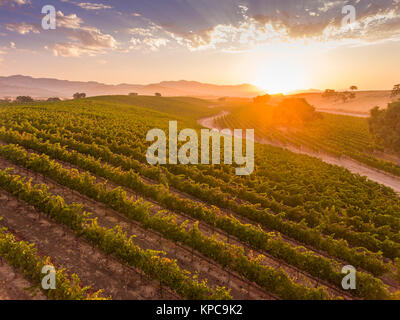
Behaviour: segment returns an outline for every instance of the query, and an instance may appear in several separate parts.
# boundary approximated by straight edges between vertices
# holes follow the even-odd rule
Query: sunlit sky
[[[364,0],[346,1],[298,0],[123,0],[83,2],[70,0],[0,0],[0,76],[20,74],[38,77],[50,77],[72,80],[95,81],[112,84],[125,83],[145,84],[168,80],[192,80],[220,84],[232,84],[251,83],[273,93],[312,88],[321,89],[330,88],[343,89],[355,84],[361,89],[391,89],[393,85],[400,82],[400,0]],[[57,30],[44,30],[41,25],[43,5],[53,5],[57,12]],[[342,20],[346,15],[341,12],[345,5],[353,5],[356,10],[355,22],[343,26]]]

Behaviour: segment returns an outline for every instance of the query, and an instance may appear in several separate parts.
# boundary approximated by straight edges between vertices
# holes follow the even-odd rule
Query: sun
[[[306,88],[306,74],[302,67],[293,63],[289,62],[281,61],[277,61],[274,63],[272,62],[260,68],[254,76],[252,83],[257,86],[261,88],[271,94],[275,94],[280,93],[286,94],[292,91]]]

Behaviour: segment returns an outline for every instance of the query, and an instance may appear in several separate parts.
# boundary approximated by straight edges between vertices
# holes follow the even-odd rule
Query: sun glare
[[[287,62],[277,62],[275,63],[270,63],[262,67],[254,76],[253,84],[263,89],[271,94],[281,93],[285,94],[293,91],[306,88],[306,84],[305,73],[300,66]]]

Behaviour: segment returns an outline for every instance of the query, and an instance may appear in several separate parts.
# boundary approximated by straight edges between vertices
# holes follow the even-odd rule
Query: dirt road
[[[316,109],[317,112],[327,113],[332,114],[343,115],[357,117],[363,118],[367,118],[371,115],[368,114],[358,113],[347,112],[343,111],[338,111],[323,109]]]
[[[299,154],[305,154],[319,159],[329,164],[341,166],[349,170],[350,172],[364,176],[371,180],[391,188],[400,194],[400,178],[367,166],[347,157],[338,158],[325,153],[317,152],[303,148],[298,148],[292,145],[285,145],[267,140],[263,139],[256,139],[256,142],[263,144],[267,144],[283,148]],[[228,115],[229,111],[223,111],[220,113],[212,117],[204,118],[198,120],[198,123],[204,127],[211,129],[219,129],[214,125],[214,120],[219,117]]]

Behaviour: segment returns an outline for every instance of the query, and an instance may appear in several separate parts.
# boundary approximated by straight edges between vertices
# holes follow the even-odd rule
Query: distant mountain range
[[[88,82],[61,80],[49,78],[34,78],[29,76],[17,75],[0,77],[0,97],[9,97],[13,98],[22,95],[28,95],[34,98],[46,98],[50,97],[71,98],[74,93],[79,92],[84,92],[88,96],[111,95],[128,94],[133,92],[142,95],[153,95],[157,92],[165,96],[182,96],[205,97],[244,97],[249,98],[266,93],[261,89],[250,84],[234,85],[218,85],[202,83],[194,81],[166,81],[158,83],[146,85],[124,84],[114,85],[110,85],[97,82]]]

